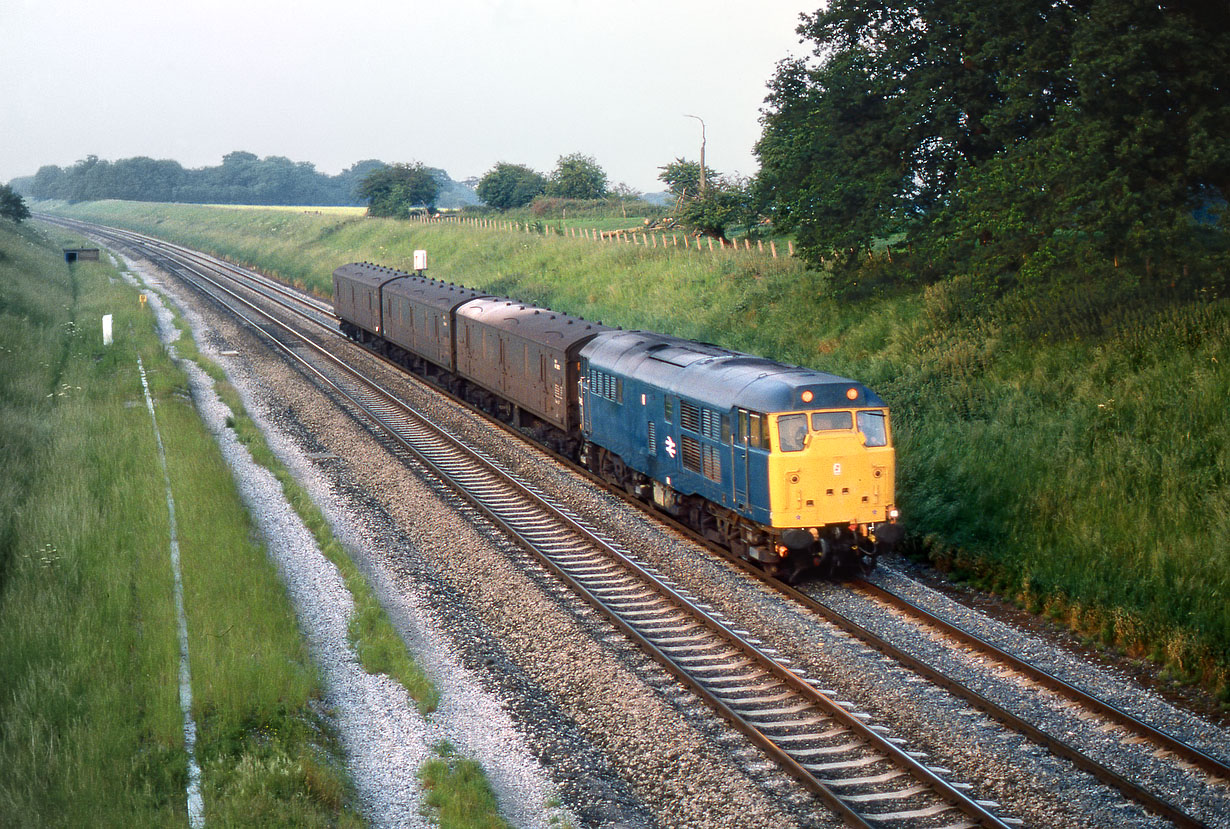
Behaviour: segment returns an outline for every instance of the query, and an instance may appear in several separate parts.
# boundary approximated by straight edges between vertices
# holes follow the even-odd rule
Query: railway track
[[[453,484],[494,521],[539,556],[540,560],[762,748],[855,825],[1006,825],[980,803],[899,747],[856,712],[724,620],[709,613],[622,551],[602,540],[542,495],[494,470],[486,460],[451,461],[434,442],[452,440],[415,421],[388,392],[374,392],[380,400],[354,399],[337,379],[324,381],[388,433],[430,470]],[[943,686],[1181,826],[1202,826],[1201,822],[942,673],[799,591],[780,586],[787,595],[932,681]],[[1217,777],[1230,778],[1230,769],[1218,760],[987,643],[875,585],[865,582],[854,587],[960,642],[976,648],[1033,681],[1059,693]],[[232,279],[248,279],[246,272],[211,257],[173,253],[174,247],[158,242],[146,252],[178,267],[220,269]],[[295,313],[336,331],[328,305],[294,296]],[[112,241],[147,246],[146,238],[124,232]],[[481,474],[465,464],[486,465]],[[465,454],[454,441],[450,453]]]

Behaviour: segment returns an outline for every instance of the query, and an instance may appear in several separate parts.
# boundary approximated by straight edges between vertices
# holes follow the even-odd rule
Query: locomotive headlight
[[[855,388],[849,388],[846,393],[847,398],[852,401],[856,400],[858,396],[858,390]]]
[[[804,390],[801,395],[801,399],[803,403],[810,403],[814,398],[814,393],[810,390]]]
[[[892,520],[896,520],[899,516],[899,511],[895,508],[888,511],[888,517]]]

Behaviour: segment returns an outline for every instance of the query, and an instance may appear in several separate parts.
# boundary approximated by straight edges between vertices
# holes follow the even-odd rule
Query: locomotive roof
[[[592,366],[622,376],[642,380],[722,410],[738,407],[763,412],[873,406],[885,406],[883,400],[859,382],[832,374],[784,364],[716,346],[644,331],[609,332],[586,345],[582,352]],[[802,395],[809,390],[813,399],[805,403]],[[856,391],[853,400],[846,395],[851,388]]]
[[[565,350],[573,344],[590,338],[599,333],[613,331],[609,326],[554,311],[548,308],[518,302],[507,298],[487,296],[475,299],[457,308],[458,317],[472,320],[551,348]]]

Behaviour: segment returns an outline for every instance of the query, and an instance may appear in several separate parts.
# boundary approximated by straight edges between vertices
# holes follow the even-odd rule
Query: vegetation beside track
[[[441,694],[410,654],[405,643],[392,624],[367,580],[333,534],[326,518],[269,447],[262,433],[244,409],[238,394],[217,368],[213,368],[222,399],[234,413],[230,424],[258,464],[271,471],[281,484],[284,494],[314,536],[319,549],[338,568],[356,606],[349,627],[350,640],[365,671],[374,674],[386,674],[401,683],[415,701],[420,712],[425,715],[435,711]]]
[[[440,829],[510,829],[509,824],[500,816],[495,797],[478,763],[457,754],[449,743],[443,742],[434,746],[433,755],[420,768],[418,775],[425,791],[423,812],[433,818]]]
[[[958,274],[932,284],[879,289],[858,298],[832,291],[827,276],[792,260],[749,254],[720,256],[491,230],[334,216],[107,202],[60,207],[57,212],[147,232],[218,253],[327,296],[333,267],[360,259],[409,269],[415,247],[429,250],[432,276],[616,324],[678,334],[858,378],[877,389],[895,410],[900,503],[916,549],[940,566],[1129,653],[1163,663],[1170,675],[1230,698],[1230,453],[1224,403],[1230,396],[1230,300],[1209,287],[1198,291],[1160,288],[1126,269],[1101,277],[1073,271],[1046,281],[993,291]]]
[[[178,652],[167,502],[156,443],[137,368],[138,354],[146,369],[165,449],[176,509],[192,676],[193,705],[206,820],[221,825],[257,823],[312,826],[359,825],[339,746],[322,711],[322,689],[276,570],[258,544],[226,463],[189,400],[186,378],[162,349],[150,313],[107,262],[65,265],[58,244],[83,242],[0,224],[0,467],[0,813],[30,825],[183,825],[186,821],[187,764],[179,699]],[[113,313],[115,343],[102,346],[100,317]]]

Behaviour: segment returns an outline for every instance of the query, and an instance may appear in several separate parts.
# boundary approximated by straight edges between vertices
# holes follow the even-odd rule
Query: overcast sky
[[[643,191],[661,190],[657,168],[679,156],[698,158],[701,125],[684,114],[703,117],[707,130],[706,164],[722,172],[754,173],[759,112],[777,61],[808,53],[795,32],[800,12],[816,10],[819,1],[632,0],[604,3],[577,0],[68,0],[0,0],[0,182],[35,173],[44,163],[67,166],[91,153],[110,160],[141,155],[179,160],[186,167],[213,166],[230,150],[286,156],[332,174],[360,160],[417,161],[446,170],[455,179],[481,175],[499,161],[522,163],[548,173],[560,155],[579,152],[596,157],[612,184],[623,182]]]

